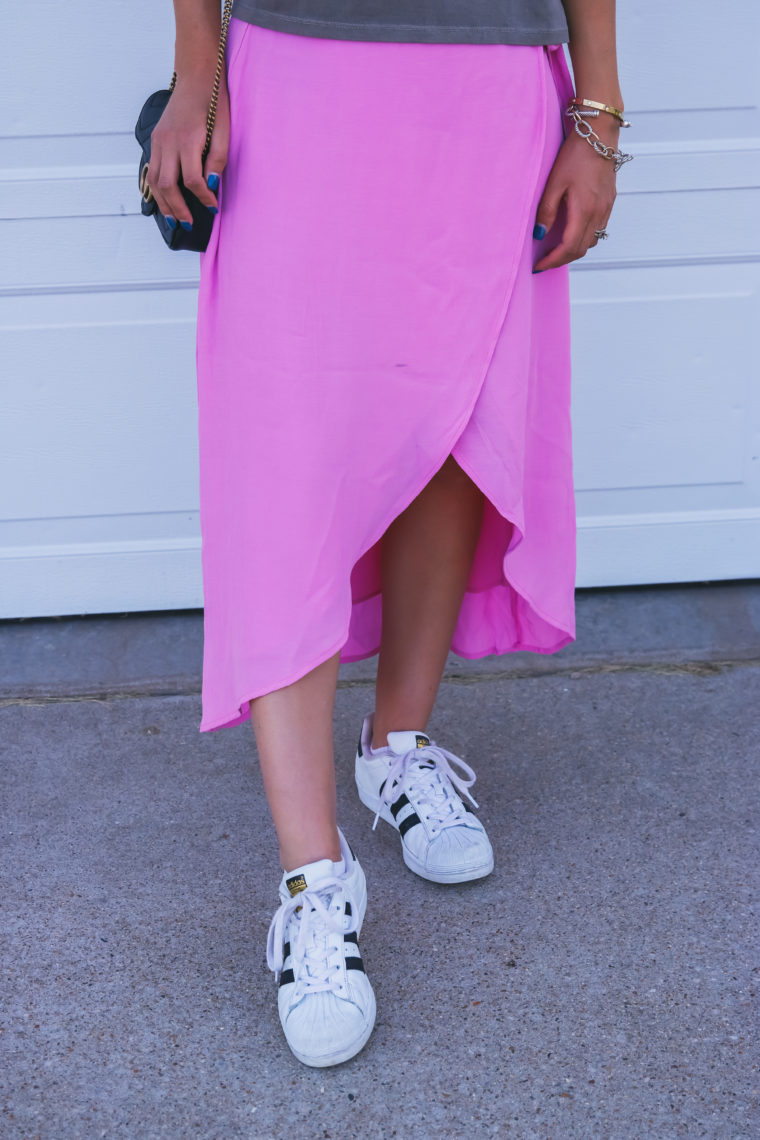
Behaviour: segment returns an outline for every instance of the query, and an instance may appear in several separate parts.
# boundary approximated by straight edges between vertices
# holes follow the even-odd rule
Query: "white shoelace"
[[[459,757],[432,743],[421,748],[417,747],[395,757],[392,762],[380,796],[380,803],[373,824],[373,831],[379,819],[383,805],[391,805],[402,792],[409,793],[425,812],[425,818],[431,821],[440,829],[457,825],[465,820],[466,812],[453,794],[452,785],[478,808],[477,803],[469,791],[476,779],[475,771]],[[457,774],[452,765],[456,765],[461,771],[462,775]],[[425,767],[419,767],[424,761]]]
[[[275,980],[279,981],[284,961],[283,951],[290,917],[301,911],[290,937],[290,950],[300,991],[313,992],[333,989],[335,974],[340,971],[343,955],[343,935],[357,930],[358,905],[345,881],[329,875],[282,903],[274,915],[269,928],[267,944],[267,960],[269,968],[275,972]],[[339,891],[350,904],[351,914],[347,916],[335,896]]]

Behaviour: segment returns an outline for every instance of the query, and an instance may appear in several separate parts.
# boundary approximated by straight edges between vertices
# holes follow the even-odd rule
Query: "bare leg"
[[[266,793],[279,841],[282,866],[286,871],[323,858],[339,861],[340,854],[336,817],[336,795],[333,742],[333,715],[340,653],[338,653],[294,683],[254,699],[250,703],[251,715]]]
[[[406,510],[390,525],[381,542],[381,568],[383,595],[383,625],[377,679],[373,748],[386,745],[388,730],[424,730],[433,709],[482,524],[484,495],[450,455],[443,466]]]

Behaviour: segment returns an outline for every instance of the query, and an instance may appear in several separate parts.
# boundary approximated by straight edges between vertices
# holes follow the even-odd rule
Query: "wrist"
[[[610,82],[608,78],[602,77],[586,76],[582,74],[574,74],[575,94],[579,99],[585,98],[614,107],[622,113],[625,109],[621,90],[618,84]]]
[[[218,57],[218,50],[212,54],[201,54],[190,56],[178,53],[175,57],[175,70],[179,81],[187,82],[197,85],[213,83]]]

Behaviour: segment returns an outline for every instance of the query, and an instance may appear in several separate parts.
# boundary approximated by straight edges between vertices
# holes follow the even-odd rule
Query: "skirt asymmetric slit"
[[[342,662],[369,657],[379,650],[382,615],[379,539],[451,454],[486,496],[483,524],[451,648],[468,659],[519,650],[552,654],[574,638],[575,530],[570,411],[570,346],[567,266],[533,276],[532,264],[559,236],[532,239],[536,206],[563,135],[562,106],[573,90],[561,46],[349,42],[282,33],[232,19],[227,44],[232,136],[212,238],[201,260],[197,339],[200,506],[204,599],[203,732],[234,725],[250,717],[248,700],[292,683],[340,650]]]

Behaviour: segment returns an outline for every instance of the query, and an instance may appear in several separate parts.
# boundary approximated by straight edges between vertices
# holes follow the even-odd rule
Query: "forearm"
[[[176,31],[175,42],[175,69],[179,79],[197,76],[204,77],[214,73],[218,56],[221,21],[221,9],[220,0],[174,0],[174,7]]]
[[[569,49],[575,81],[576,93],[579,97],[608,103],[622,110],[623,104],[618,74],[616,48],[615,0],[563,0],[570,32]]]

